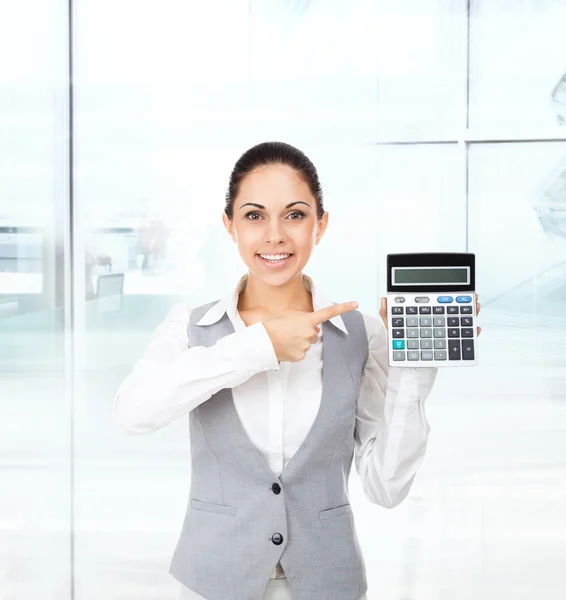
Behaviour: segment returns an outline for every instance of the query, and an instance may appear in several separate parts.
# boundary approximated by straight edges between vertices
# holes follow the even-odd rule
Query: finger
[[[479,303],[477,303],[476,308],[476,316],[478,315],[481,309],[481,304]]]
[[[348,302],[334,305],[316,311],[311,314],[311,322],[315,325],[317,325],[343,313],[356,309],[358,306],[358,302]]]
[[[482,329],[482,328],[483,327],[479,326],[477,328],[477,332],[478,338],[481,333]]]

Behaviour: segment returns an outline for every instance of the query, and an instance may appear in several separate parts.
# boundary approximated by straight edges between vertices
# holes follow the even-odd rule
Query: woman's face
[[[239,253],[251,273],[272,286],[280,286],[296,278],[307,263],[314,247],[320,240],[327,226],[328,214],[324,213],[322,219],[318,220],[316,201],[303,178],[291,167],[280,165],[271,165],[256,169],[242,180],[239,193],[234,201],[232,221],[223,213],[224,225],[238,247]]]

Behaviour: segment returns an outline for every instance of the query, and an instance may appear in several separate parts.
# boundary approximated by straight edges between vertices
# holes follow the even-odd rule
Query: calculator
[[[475,255],[470,253],[405,253],[407,254],[387,254],[387,288],[389,365],[404,367],[452,367],[477,365],[477,341],[475,275]]]

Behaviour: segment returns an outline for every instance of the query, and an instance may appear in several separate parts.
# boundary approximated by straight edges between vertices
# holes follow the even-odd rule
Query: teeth
[[[266,260],[275,261],[282,260],[287,258],[291,255],[290,254],[278,255],[263,255],[262,253],[261,257]]]

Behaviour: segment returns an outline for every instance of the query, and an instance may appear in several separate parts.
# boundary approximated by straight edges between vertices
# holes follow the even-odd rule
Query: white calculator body
[[[424,253],[420,254],[388,254],[387,259],[387,289],[389,365],[399,367],[447,367],[474,366],[478,364],[477,353],[476,299],[475,288],[475,255],[468,253]]]

